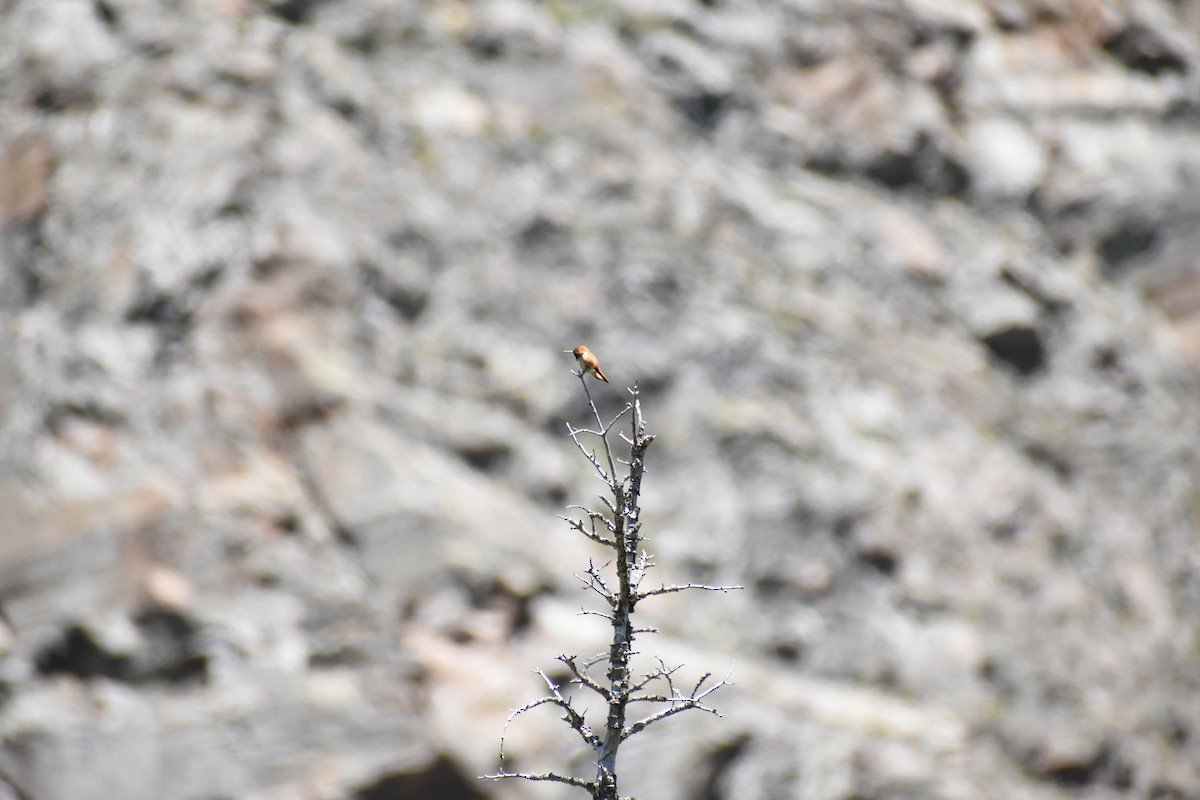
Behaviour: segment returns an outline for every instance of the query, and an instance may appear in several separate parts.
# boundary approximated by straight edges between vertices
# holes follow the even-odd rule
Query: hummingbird
[[[582,373],[592,375],[596,378],[604,382],[609,382],[601,368],[598,358],[585,345],[580,345],[571,350],[565,350],[562,352],[569,352],[573,354]]]

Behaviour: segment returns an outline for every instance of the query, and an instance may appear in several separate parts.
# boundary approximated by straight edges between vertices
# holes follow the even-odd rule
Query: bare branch
[[[584,716],[577,711],[571,704],[569,700],[563,697],[558,687],[546,674],[543,670],[539,669],[535,672],[542,677],[551,694],[529,705],[531,707],[548,703],[556,706],[563,710],[564,714],[563,718],[585,743],[594,748],[599,747],[602,743],[599,738],[586,723]],[[518,714],[523,712],[518,711],[510,715],[510,720]]]
[[[598,694],[607,701],[611,700],[611,693],[609,689],[603,686],[590,677],[586,672],[587,667],[580,668],[576,663],[576,656],[559,655],[558,660],[566,665],[577,681]]]
[[[616,471],[611,450],[607,438],[608,427],[604,425],[598,409],[590,394],[590,389],[581,371],[578,376],[587,396],[589,405],[594,415],[600,430],[598,434],[603,444],[609,467],[605,480],[610,486],[615,488],[617,484]],[[590,458],[600,474],[604,475],[603,471],[596,462],[596,458],[593,454]],[[612,422],[614,423],[629,409],[623,409]]]
[[[602,597],[611,605],[613,601],[613,596],[609,594],[607,589],[601,585],[597,585],[593,580],[583,578],[583,577],[575,573],[575,577],[584,583],[585,587],[592,590]]]
[[[615,539],[606,538],[602,535],[596,532],[594,523],[591,530],[585,529],[581,520],[575,520],[568,517],[560,516],[560,519],[566,520],[571,528],[585,536],[585,537],[611,549],[615,549],[617,546]]]
[[[578,434],[583,433],[588,433],[600,436],[603,435],[597,432],[583,429],[574,429],[568,422],[568,429],[573,440],[580,451],[589,461],[593,466],[598,475],[607,483],[611,485],[615,480],[613,476],[615,472],[610,459],[610,471],[606,472],[600,463],[598,458],[593,451],[589,451],[578,438]]]
[[[568,654],[556,657],[571,673],[565,684],[584,686],[605,702],[605,722],[594,731],[586,722],[588,710],[581,712],[572,704],[581,698],[565,696],[543,670],[536,670],[548,687],[547,695],[511,713],[505,725],[504,736],[515,717],[546,704],[560,709],[563,719],[594,752],[596,773],[592,782],[555,773],[511,773],[503,769],[486,779],[518,778],[557,782],[587,790],[593,800],[629,800],[618,795],[617,752],[622,741],[658,722],[685,710],[697,709],[720,716],[704,702],[708,695],[729,683],[728,677],[709,685],[710,673],[703,676],[688,693],[675,686],[675,675],[682,667],[669,667],[659,658],[657,667],[634,680],[631,667],[637,635],[658,632],[654,626],[634,627],[632,620],[638,602],[651,597],[693,589],[725,592],[741,588],[689,583],[642,591],[639,587],[654,564],[654,555],[642,548],[640,496],[647,450],[656,437],[647,433],[636,383],[629,391],[632,399],[606,423],[602,417],[582,372],[577,372],[597,428],[578,428],[567,422],[568,435],[609,490],[600,496],[601,512],[577,504],[567,507],[580,517],[562,517],[572,530],[613,551],[613,560],[600,566],[590,559],[585,573],[574,576],[604,600],[608,606],[605,611],[580,610],[580,615],[601,617],[612,625],[612,639],[607,651],[584,660]],[[616,456],[608,436],[624,417],[630,419],[628,433],[615,432],[628,448],[628,459]],[[630,725],[626,724],[628,707],[635,702],[661,707]],[[585,445],[584,435],[600,438],[598,446]],[[606,664],[601,678],[600,664]]]
[[[608,425],[603,427],[603,432],[606,434],[620,419],[620,418],[633,409],[633,405],[631,403],[627,403],[625,407],[615,415]]]
[[[574,576],[579,580],[606,600],[611,607],[620,596],[607,585],[599,571],[591,560],[589,560],[589,567],[586,573],[587,579],[575,573]]]
[[[691,709],[697,709],[721,717],[720,713],[702,702],[705,697],[723,687],[731,684],[728,679],[733,667],[722,679],[702,691],[700,687],[711,677],[711,673],[705,674],[697,683],[690,696],[686,697],[675,696],[671,697],[653,698],[653,701],[671,703],[670,707],[645,717],[627,728],[622,733],[622,740],[636,734],[653,724],[683,711]]]
[[[711,707],[703,705],[700,701],[687,699],[683,699],[677,704],[642,719],[625,729],[622,734],[622,741],[640,732],[653,724],[687,710],[696,709],[710,713],[718,717],[723,716]]]
[[[567,507],[570,510],[578,510],[584,513],[588,518],[594,529],[597,522],[602,523],[609,532],[615,532],[615,527],[606,515],[594,511],[587,507],[580,505],[571,505]],[[559,517],[565,519],[571,519],[564,517]]]
[[[739,585],[729,586],[714,586],[702,584],[690,583],[681,585],[663,586],[659,588],[638,593],[639,600],[655,596],[679,592],[692,589],[726,593],[731,591],[744,589],[744,587]]]
[[[670,683],[671,675],[681,667],[668,668],[660,657],[658,660],[660,667],[644,675],[642,680],[634,684],[630,688],[631,694],[642,690],[648,685],[656,680],[666,679],[673,696],[675,693],[673,687]]]
[[[514,778],[532,781],[545,781],[556,782],[582,788],[594,794],[595,784],[584,780],[551,772],[541,773],[518,773],[501,772],[479,776],[483,779],[498,780]]]
[[[542,705],[555,702],[552,697],[542,697],[523,706],[512,711],[507,718],[501,735],[499,757],[502,762],[504,758],[504,747],[508,729],[514,719],[518,716]]]
[[[611,501],[606,498],[600,497],[601,500],[614,518],[618,517],[618,513],[616,509],[613,505]]]
[[[589,387],[582,370],[576,373],[583,387],[589,403],[599,427],[603,430],[604,426],[596,406],[591,396]]]
[[[599,663],[606,661],[609,657],[609,652],[601,652],[591,657],[584,662],[583,667],[585,669],[589,669]]]

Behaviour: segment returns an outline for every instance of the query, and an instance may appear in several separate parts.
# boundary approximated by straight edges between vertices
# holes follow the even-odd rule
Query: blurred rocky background
[[[603,651],[608,632],[574,573],[604,554],[555,517],[603,489],[564,433],[589,417],[566,347],[591,345],[614,383],[592,389],[608,415],[638,380],[652,433],[644,519],[660,580],[744,584],[741,593],[675,595],[647,603],[642,655],[733,678],[714,699],[724,719],[693,712],[635,737],[622,749],[622,790],[645,800],[961,798],[1200,798],[1200,2],[1181,0],[0,0],[0,800],[453,800],[581,797],[553,786],[489,782],[507,712],[538,696],[556,654]],[[592,774],[591,756],[547,709],[509,728],[506,767]]]

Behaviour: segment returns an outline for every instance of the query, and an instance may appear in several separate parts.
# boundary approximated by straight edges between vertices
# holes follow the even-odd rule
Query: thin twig
[[[617,485],[616,470],[611,449],[607,437],[609,427],[604,425],[596,405],[592,399],[588,385],[584,375],[580,371],[579,378],[587,395],[589,404],[600,428],[599,437],[603,445],[609,468],[607,481],[611,488],[615,489]],[[617,414],[610,425],[614,423],[630,409],[628,407]]]
[[[596,785],[591,782],[568,776],[563,776],[552,772],[540,773],[518,773],[500,772],[481,776],[482,779],[498,780],[515,778],[532,781],[547,781],[561,783],[585,789],[590,793],[594,793]]]
[[[568,722],[571,728],[576,731],[585,743],[593,747],[601,746],[602,742],[586,723],[585,717],[576,710],[567,699],[562,696],[557,685],[549,678],[542,669],[535,670],[543,679],[552,695],[541,699],[550,701],[564,711],[564,721]]]
[[[722,679],[700,692],[701,685],[712,675],[708,673],[699,680],[690,697],[679,697],[661,698],[660,702],[671,702],[671,707],[661,710],[642,719],[625,729],[622,734],[623,740],[640,732],[655,723],[686,710],[697,709],[721,717],[720,713],[702,702],[705,697],[723,687],[731,684],[728,678],[733,669]]]
[[[682,667],[667,668],[664,662],[659,658],[660,667],[653,671],[644,675],[642,680],[630,687],[631,692],[640,691],[655,680],[666,679],[669,683],[671,675]]]
[[[594,531],[594,524],[592,530],[588,530],[583,527],[582,521],[560,516],[560,519],[567,521],[572,528],[593,541],[606,547],[615,549],[617,545],[615,539],[609,539]]]
[[[670,586],[663,586],[659,588],[638,593],[639,599],[679,592],[692,589],[726,593],[732,591],[745,589],[741,585],[725,586],[714,586],[702,584],[690,583]]]
[[[603,612],[581,608],[579,612],[577,612],[577,616],[597,616],[611,623],[613,615]]]
[[[558,660],[566,665],[574,677],[583,685],[600,695],[607,701],[611,699],[611,694],[609,689],[603,686],[586,674],[586,667],[582,669],[576,665],[576,656],[559,655]]]
[[[606,434],[620,419],[620,418],[633,409],[632,403],[627,403],[625,407],[614,416],[607,426],[604,426],[603,431]]]
[[[582,576],[579,576],[576,572],[575,577],[588,587],[595,591],[612,605],[619,595],[607,585],[600,573],[595,567],[593,563],[589,559],[589,567],[586,573],[587,577],[586,581]]]
[[[507,735],[507,731],[513,720],[518,716],[542,705],[554,703],[554,698],[550,697],[542,697],[511,711],[506,720],[501,736],[499,756],[502,762],[504,758],[504,747]]]
[[[602,522],[610,533],[614,531],[614,526],[605,515],[594,511],[585,506],[579,505],[569,505],[567,510],[578,510],[584,513],[589,519],[594,526],[597,521]]]

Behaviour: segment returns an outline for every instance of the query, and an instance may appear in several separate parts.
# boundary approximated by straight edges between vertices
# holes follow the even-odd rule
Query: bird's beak
[[[562,352],[566,353],[570,353],[574,351],[572,350],[563,350]]]

